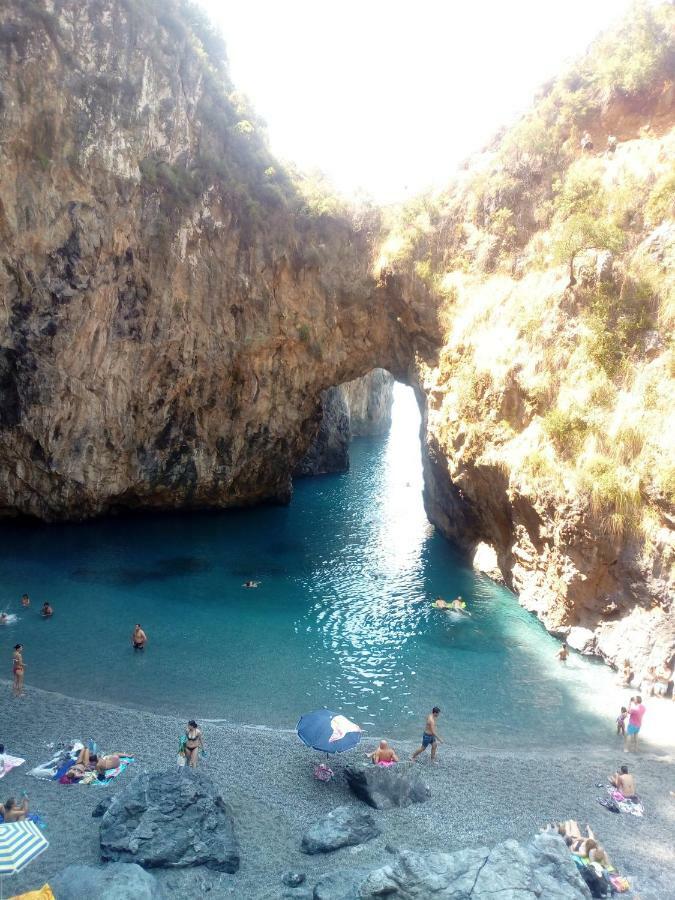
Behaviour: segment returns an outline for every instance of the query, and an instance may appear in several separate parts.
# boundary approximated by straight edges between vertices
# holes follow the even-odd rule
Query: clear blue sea
[[[0,530],[0,606],[20,619],[0,631],[0,648],[7,678],[11,678],[11,646],[23,642],[27,684],[77,696],[194,717],[293,728],[301,712],[324,705],[339,709],[372,733],[407,739],[419,735],[426,711],[435,703],[444,709],[438,730],[450,740],[478,746],[543,746],[590,743],[606,737],[616,710],[599,717],[586,702],[611,676],[600,666],[574,654],[565,667],[554,658],[558,645],[508,591],[473,573],[428,522],[423,509],[418,414],[411,391],[397,385],[393,428],[387,437],[354,440],[349,474],[298,480],[292,505],[215,513],[121,517],[74,525],[1,525]],[[467,600],[472,618],[456,618],[431,608],[431,601],[437,594],[449,599],[460,594]],[[134,653],[129,642],[134,622],[141,622],[150,639],[145,653]],[[56,610],[52,620],[41,620],[38,607],[47,598]],[[18,601],[24,590],[32,596],[31,609],[23,610]],[[248,578],[261,580],[258,590],[241,587]]]

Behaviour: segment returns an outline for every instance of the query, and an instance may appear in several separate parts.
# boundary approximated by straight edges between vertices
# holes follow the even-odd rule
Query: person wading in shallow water
[[[23,686],[25,667],[22,655],[23,645],[19,644],[14,646],[13,659],[13,674],[14,678],[13,689],[14,696],[19,697],[23,696]]]
[[[140,624],[136,623],[131,639],[134,650],[144,650],[147,642],[147,637]]]
[[[412,759],[413,761],[421,754],[425,752],[428,746],[431,746],[431,759],[435,762],[437,750],[437,745],[444,742],[438,734],[436,728],[436,721],[441,712],[440,708],[435,706],[427,718],[422,738],[422,745],[413,754]]]

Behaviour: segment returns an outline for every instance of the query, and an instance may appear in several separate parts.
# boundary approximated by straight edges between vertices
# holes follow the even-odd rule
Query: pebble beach
[[[299,852],[300,840],[307,827],[339,804],[357,804],[340,775],[342,767],[375,747],[378,735],[366,735],[356,750],[330,761],[337,777],[327,785],[314,780],[311,769],[321,758],[301,744],[294,732],[242,725],[202,722],[208,754],[200,764],[216,782],[233,812],[241,853],[240,872],[228,876],[202,868],[183,870],[153,870],[169,896],[257,898],[308,897],[316,880],[327,871],[350,868],[375,868],[388,862],[394,849],[455,851],[470,846],[491,846],[510,837],[525,842],[546,823],[571,817],[591,825],[618,870],[632,882],[632,896],[645,900],[668,900],[675,882],[675,797],[675,758],[672,747],[646,740],[639,754],[625,756],[610,720],[606,746],[592,749],[562,747],[552,751],[503,751],[453,743],[451,714],[445,716],[438,729],[445,739],[434,767],[426,757],[417,762],[431,788],[431,799],[424,804],[388,811],[373,811],[383,831],[380,837],[366,844],[311,858]],[[21,874],[5,881],[5,897],[41,886],[70,863],[99,864],[98,821],[90,814],[104,797],[122,790],[129,780],[144,770],[159,771],[175,767],[177,744],[186,724],[178,718],[72,698],[28,687],[23,699],[12,698],[10,682],[0,683],[0,738],[9,753],[26,758],[26,764],[8,773],[0,783],[1,798],[28,794],[31,809],[45,819],[49,848]],[[48,743],[93,737],[101,749],[133,754],[136,762],[108,787],[64,786],[28,776],[29,769],[53,755]],[[597,785],[626,760],[636,776],[645,817],[611,814],[596,801],[605,791]],[[675,704],[653,701],[650,710],[656,733],[667,733]],[[306,872],[306,884],[295,890],[283,887],[281,876],[288,870]],[[416,746],[387,735],[405,761]]]

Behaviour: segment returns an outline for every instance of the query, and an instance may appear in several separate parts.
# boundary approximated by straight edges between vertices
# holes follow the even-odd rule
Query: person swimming
[[[3,613],[0,613],[0,625],[4,625],[8,623],[9,619],[7,614],[5,612],[1,612]]]
[[[432,606],[435,608],[450,612],[456,612],[465,615],[470,615],[470,612],[466,608],[466,602],[459,596],[449,603],[439,596],[433,601]]]
[[[42,607],[41,612],[41,616],[44,618],[50,618],[53,614],[53,609],[49,603],[50,602],[45,602]]]
[[[242,586],[242,587],[250,589],[259,587],[260,582],[252,580],[247,580]]]

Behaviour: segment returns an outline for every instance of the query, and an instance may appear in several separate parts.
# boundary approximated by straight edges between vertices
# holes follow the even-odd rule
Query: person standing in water
[[[23,696],[23,686],[25,670],[25,664],[22,655],[23,645],[19,644],[14,646],[13,659],[13,675],[14,679],[13,686],[13,690],[14,696],[19,697]]]
[[[567,661],[569,654],[567,643],[564,640],[560,649],[557,654],[557,657],[560,661],[565,662]]]
[[[422,745],[412,754],[412,762],[421,754],[425,752],[428,746],[431,746],[431,756],[432,762],[436,760],[437,745],[444,742],[438,734],[436,728],[436,722],[441,711],[439,707],[435,706],[427,718],[422,738]]]
[[[132,634],[131,640],[134,650],[144,650],[147,640],[147,636],[139,623],[137,623]]]

